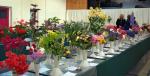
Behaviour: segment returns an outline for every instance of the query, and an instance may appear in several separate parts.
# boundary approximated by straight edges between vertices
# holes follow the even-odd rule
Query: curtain
[[[141,25],[144,23],[149,23],[150,25],[150,8],[129,8],[127,9],[103,9],[103,10],[107,15],[112,17],[112,19],[111,23],[115,24],[117,19],[118,18],[120,14],[124,14],[126,20],[128,14],[131,14],[133,12],[136,18],[136,20],[140,26]],[[66,16],[67,20],[68,21],[83,21],[87,22],[88,20],[88,10],[67,10],[67,18]]]

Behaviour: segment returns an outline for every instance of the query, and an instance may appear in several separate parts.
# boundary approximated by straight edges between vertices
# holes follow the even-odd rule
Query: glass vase
[[[104,57],[105,55],[103,48],[104,48],[104,44],[101,44],[100,47],[99,55],[100,57]]]
[[[92,54],[90,56],[95,58],[96,56],[95,52],[96,48],[94,45],[91,49]]]
[[[96,54],[97,52],[99,57],[100,55],[100,44],[98,42],[96,45]]]
[[[89,64],[87,60],[87,50],[82,50],[82,54],[83,60],[81,61],[80,68],[83,69],[89,66]]]
[[[109,53],[113,54],[115,52],[114,49],[114,41],[111,41],[110,44],[110,48],[108,52]]]
[[[60,60],[58,56],[54,56],[53,66],[52,70],[50,74],[50,76],[62,76],[63,74],[63,73],[59,67],[59,60]]]
[[[34,61],[33,64],[34,62],[34,66],[35,76],[39,76],[39,64]]]
[[[115,43],[114,51],[115,49],[115,51],[119,51],[119,45],[118,47],[119,41],[120,40],[116,40]]]

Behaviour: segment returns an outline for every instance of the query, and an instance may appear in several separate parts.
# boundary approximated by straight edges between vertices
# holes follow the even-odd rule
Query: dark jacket
[[[124,19],[117,19],[116,24],[118,29],[120,26],[123,27],[126,25],[126,20]]]
[[[123,26],[124,30],[129,30],[130,27],[131,29],[130,20],[127,20],[125,25],[124,28]]]

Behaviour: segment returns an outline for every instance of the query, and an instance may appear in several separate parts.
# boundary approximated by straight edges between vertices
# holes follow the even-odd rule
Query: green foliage
[[[96,16],[98,17],[91,17],[89,18],[90,24],[90,31],[95,34],[99,33],[100,32],[102,27],[104,26],[105,22],[105,20],[100,18],[101,17]]]
[[[45,48],[45,52],[47,53],[51,53],[52,55],[59,56],[59,57],[63,56],[63,55],[65,48],[64,44],[65,34],[60,32],[54,31],[56,32],[50,31],[49,30],[47,35],[42,35],[44,36],[40,37],[39,46]]]
[[[81,48],[84,49],[82,48],[87,49],[89,47],[90,43],[89,44],[90,40],[85,40],[79,39],[79,37],[82,38],[79,36],[85,37],[83,35],[87,36],[89,33],[89,23],[79,22],[71,22],[69,23],[65,22],[64,29],[64,30],[67,35],[68,43],[69,41],[72,46],[76,46]]]
[[[46,28],[45,26],[39,26],[39,28],[35,29],[36,28],[30,29],[28,29],[28,33],[31,37],[34,42],[38,42],[39,41],[39,37],[43,36],[42,35],[47,33]]]
[[[109,15],[107,21],[108,22],[110,23],[112,19]]]
[[[54,18],[50,18],[47,20],[51,22],[49,23],[55,24],[59,24],[60,19],[56,17],[52,17]]]

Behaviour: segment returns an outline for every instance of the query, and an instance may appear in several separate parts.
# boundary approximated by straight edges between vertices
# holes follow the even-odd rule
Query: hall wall
[[[15,21],[19,19],[22,19],[29,20],[30,16],[30,4],[35,0],[0,0],[0,6],[4,6],[9,7],[11,12],[10,15],[11,15],[10,20],[10,26],[12,23],[13,25]]]
[[[51,17],[55,17],[56,16],[61,19],[65,20],[66,14],[65,15],[66,11],[66,0],[0,0],[0,6],[3,6],[10,7],[11,11],[10,15],[11,13],[10,24],[14,25],[12,24],[16,23],[14,22],[20,19],[24,19],[28,21],[30,18],[30,8],[31,8],[30,4],[37,4],[38,6],[38,8],[40,8],[38,19],[39,19],[39,25],[43,25],[42,24],[44,21],[45,20]]]

